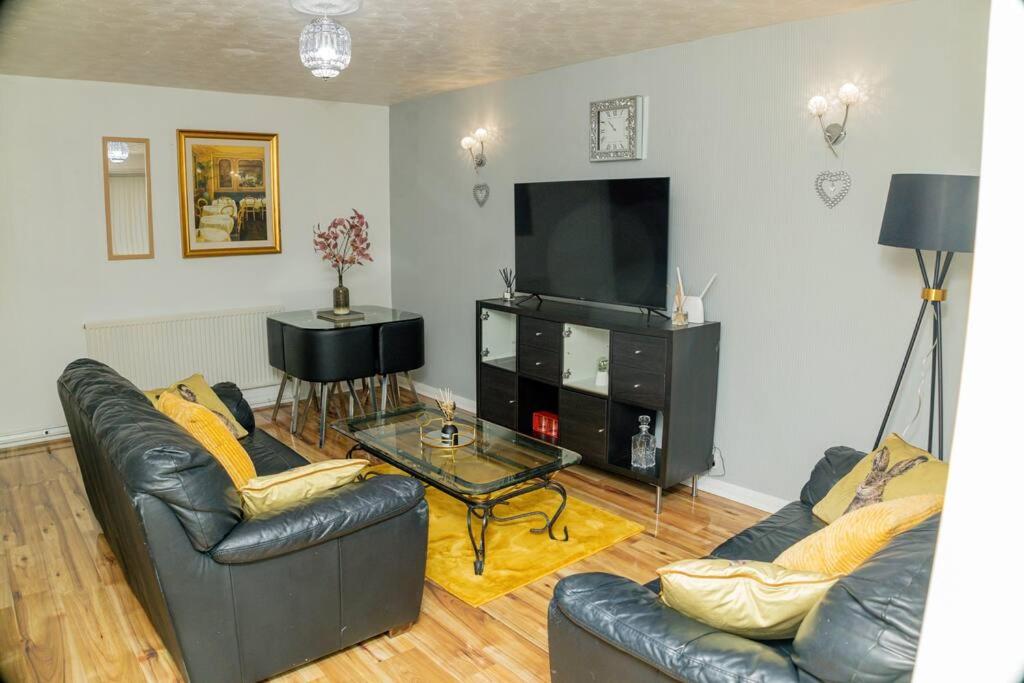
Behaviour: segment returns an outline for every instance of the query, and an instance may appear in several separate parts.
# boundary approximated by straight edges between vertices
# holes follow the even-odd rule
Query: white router
[[[717,278],[717,272],[711,278],[699,296],[684,296],[682,304],[682,310],[686,314],[688,323],[693,324],[701,323],[705,322],[705,316],[703,299]]]

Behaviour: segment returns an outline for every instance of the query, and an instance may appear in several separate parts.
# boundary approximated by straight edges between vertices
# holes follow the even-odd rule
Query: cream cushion
[[[693,559],[679,561],[657,570],[661,580],[661,597],[665,604],[690,617],[719,630],[755,639],[780,639],[794,636],[803,618],[836,581],[837,577],[816,572],[790,570],[773,563],[719,559]]]
[[[254,477],[239,489],[244,513],[249,516],[276,511],[352,482],[370,462],[362,459],[332,459],[290,469],[277,474]]]

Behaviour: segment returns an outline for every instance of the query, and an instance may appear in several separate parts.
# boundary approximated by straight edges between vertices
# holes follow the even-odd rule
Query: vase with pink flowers
[[[348,288],[344,284],[344,275],[351,267],[373,261],[370,251],[371,246],[368,236],[368,224],[364,215],[353,208],[353,215],[346,218],[335,218],[325,229],[318,224],[314,229],[314,251],[338,273],[338,284],[333,293],[333,310],[336,315],[347,315],[351,313]]]

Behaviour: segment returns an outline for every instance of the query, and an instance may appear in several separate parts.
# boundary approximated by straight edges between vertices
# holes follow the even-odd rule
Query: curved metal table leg
[[[488,507],[467,506],[467,527],[468,533],[474,552],[474,573],[477,575],[483,575],[484,564],[486,555],[486,533],[489,519],[491,516],[491,509]],[[481,518],[481,524],[480,541],[478,545],[473,529],[473,518]]]
[[[552,490],[560,495],[561,501],[554,515],[549,516],[545,511],[530,511],[507,516],[502,516],[490,511],[490,515],[497,523],[504,523],[535,516],[541,517],[544,521],[541,526],[529,529],[531,533],[537,534],[546,532],[551,540],[568,541],[569,537],[567,527],[563,527],[563,538],[557,538],[553,531],[555,523],[566,507],[567,501],[567,495],[565,489],[558,483],[550,481],[538,489]],[[500,501],[500,504],[507,504],[507,501]]]

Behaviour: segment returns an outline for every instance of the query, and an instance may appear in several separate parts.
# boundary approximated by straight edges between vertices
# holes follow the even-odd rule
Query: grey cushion
[[[793,642],[794,659],[801,668],[824,680],[837,681],[855,680],[864,683],[910,680],[917,652],[925,601],[930,580],[940,516],[936,515],[919,525],[901,534],[852,573],[837,582],[804,620]]]
[[[810,507],[816,505],[840,479],[846,475],[866,454],[853,448],[845,447],[833,447],[826,450],[824,457],[818,461],[801,492],[800,501]]]
[[[232,382],[221,382],[211,388],[230,411],[236,420],[246,431],[251,433],[255,428],[255,419],[251,409],[238,386]]]
[[[309,462],[289,448],[262,430],[254,429],[249,435],[243,438],[240,442],[249,455],[255,467],[257,474],[261,476],[275,474],[300,466],[308,465]]]
[[[824,527],[825,523],[815,517],[811,512],[811,508],[801,502],[792,502],[774,514],[726,541],[713,550],[709,557],[736,560],[752,560],[770,562],[789,547],[810,534]]]

